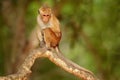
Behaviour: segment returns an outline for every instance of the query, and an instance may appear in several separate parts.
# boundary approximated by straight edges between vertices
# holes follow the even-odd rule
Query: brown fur
[[[61,36],[57,36],[50,28],[45,28],[47,29],[43,29],[44,40],[48,48],[53,47],[54,48],[59,45],[59,42],[61,38]],[[57,33],[60,35],[62,33]]]

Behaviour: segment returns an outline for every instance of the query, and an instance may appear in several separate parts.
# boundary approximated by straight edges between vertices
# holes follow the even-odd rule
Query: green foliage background
[[[26,10],[24,18],[25,26],[25,38],[28,39],[28,37],[33,28],[37,25],[36,17],[38,13],[36,12],[43,3],[48,3],[54,10],[56,15],[60,21],[63,35],[60,45],[60,49],[66,57],[72,60],[81,66],[86,68],[90,70],[97,76],[102,80],[120,80],[120,28],[120,0],[30,0],[28,6]],[[7,21],[4,18],[3,14],[7,12],[2,12],[2,6],[0,9],[1,10],[0,17],[0,75],[6,75],[10,73],[12,73],[8,71],[12,69],[11,68],[9,64],[12,63],[12,54],[11,45],[15,42],[12,39],[14,34],[11,28],[7,25]],[[33,73],[30,78],[30,80],[77,80],[79,79],[59,68],[55,65],[46,59],[38,59],[32,68]],[[18,2],[14,0],[10,0],[15,4],[13,4],[15,8]]]

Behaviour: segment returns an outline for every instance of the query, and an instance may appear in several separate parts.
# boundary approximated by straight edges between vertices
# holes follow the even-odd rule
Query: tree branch
[[[19,71],[15,74],[13,74],[6,76],[0,77],[0,80],[28,80],[28,77],[31,72],[31,70],[30,70],[34,63],[37,58],[44,57],[48,58],[48,59],[63,69],[68,72],[71,73],[76,76],[83,80],[97,80],[97,79],[93,74],[92,72],[88,71],[88,70],[81,67],[71,61],[67,59],[62,55],[58,56],[60,55],[58,55],[54,52],[47,50],[44,48],[40,49],[33,50],[31,53],[30,51],[30,53],[25,60],[21,66],[18,70]]]

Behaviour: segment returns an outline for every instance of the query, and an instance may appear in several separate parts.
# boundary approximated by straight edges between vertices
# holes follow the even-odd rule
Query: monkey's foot
[[[47,50],[52,51],[52,49],[51,48],[47,48]]]

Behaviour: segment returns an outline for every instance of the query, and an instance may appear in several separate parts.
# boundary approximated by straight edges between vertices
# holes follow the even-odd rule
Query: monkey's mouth
[[[44,23],[48,23],[49,19],[48,18],[44,18],[43,21]]]

